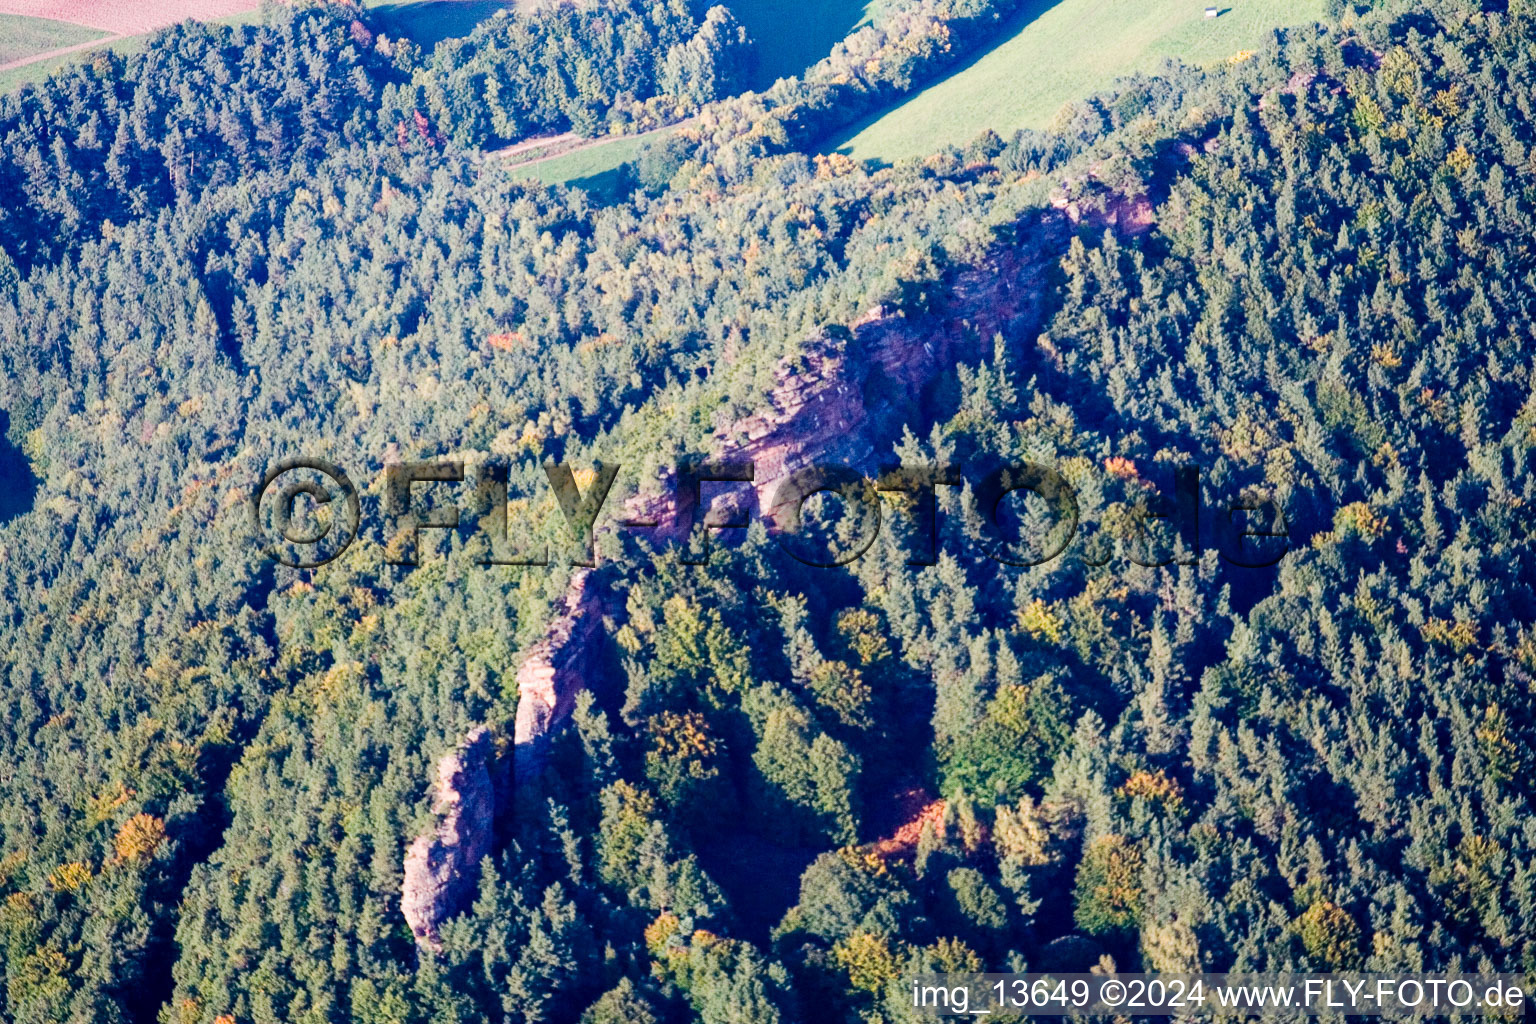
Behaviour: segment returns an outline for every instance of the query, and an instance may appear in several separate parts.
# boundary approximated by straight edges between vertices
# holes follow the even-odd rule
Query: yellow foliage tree
[[[1053,644],[1058,644],[1062,641],[1064,624],[1061,618],[1054,614],[1042,599],[1037,598],[1019,614],[1019,625],[1023,630],[1036,639],[1043,639]]]
[[[837,620],[837,629],[850,651],[857,656],[861,665],[866,667],[885,660],[892,653],[880,617],[866,609],[849,609],[840,614]]]
[[[93,872],[88,864],[81,862],[67,862],[51,872],[47,879],[47,883],[51,889],[60,892],[76,892],[89,883],[93,877]]]
[[[114,844],[118,861],[133,862],[146,861],[152,857],[165,838],[166,834],[163,820],[147,813],[140,813],[129,819],[119,831]]]
[[[824,660],[810,671],[809,686],[822,704],[834,712],[845,725],[856,728],[865,728],[871,723],[870,710],[874,692],[858,670],[839,660]]]
[[[850,984],[855,988],[872,993],[879,993],[900,974],[901,968],[887,938],[859,931],[833,946],[834,961],[848,974]]]
[[[644,939],[646,947],[653,956],[660,957],[666,952],[671,940],[679,931],[680,921],[677,916],[669,912],[665,912],[660,915],[644,929]]]
[[[929,950],[933,958],[933,969],[940,973],[980,973],[983,969],[983,962],[981,956],[959,938],[940,938]]]
[[[1368,541],[1377,540],[1388,532],[1390,527],[1386,519],[1376,514],[1369,504],[1362,502],[1354,502],[1339,509],[1334,518],[1334,539],[1343,539],[1351,535],[1360,537]]]
[[[1160,805],[1173,814],[1181,814],[1184,804],[1182,790],[1177,781],[1169,777],[1162,769],[1154,771],[1138,771],[1133,773],[1117,791],[1117,795],[1134,800],[1139,799]]]
[[[97,795],[87,799],[86,808],[87,825],[94,826],[108,820],[116,809],[126,803],[134,795],[134,791],[119,783],[114,788],[110,788]]]
[[[1320,900],[1313,903],[1296,921],[1296,930],[1307,953],[1316,966],[1328,970],[1348,970],[1358,968],[1360,959],[1361,935],[1359,927],[1351,916],[1339,906],[1329,901]]]
[[[1078,870],[1075,891],[1075,919],[1081,929],[1093,936],[1135,931],[1140,922],[1145,896],[1142,886],[1143,857],[1139,848],[1121,835],[1107,835],[1094,840],[1089,846]]]

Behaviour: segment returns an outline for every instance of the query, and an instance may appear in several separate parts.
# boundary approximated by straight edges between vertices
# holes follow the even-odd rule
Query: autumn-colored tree
[[[847,973],[850,986],[868,993],[878,993],[901,973],[901,965],[888,938],[864,932],[858,932],[835,944],[833,948],[835,962]]]
[[[47,880],[49,887],[60,892],[77,892],[91,881],[93,874],[91,867],[84,862],[67,862],[51,872]]]
[[[630,783],[620,779],[602,792],[600,799],[602,813],[598,847],[600,872],[607,883],[626,889],[638,881],[636,874],[641,847],[650,828],[656,808],[654,797]]]
[[[1184,805],[1183,792],[1177,781],[1159,769],[1154,771],[1144,770],[1133,772],[1116,792],[1120,796],[1129,800],[1140,800],[1145,801],[1175,815],[1182,813]]]
[[[1092,935],[1113,936],[1132,932],[1139,925],[1145,896],[1142,881],[1143,857],[1140,850],[1122,835],[1107,835],[1094,840],[1089,846],[1078,869],[1075,890],[1075,920],[1082,930]]]
[[[114,845],[118,861],[130,863],[142,862],[152,858],[166,837],[165,825],[162,819],[146,813],[141,813],[132,817],[124,824],[115,837]]]
[[[842,725],[852,729],[868,729],[872,723],[873,692],[860,671],[841,661],[825,660],[810,672],[809,685],[821,705],[831,711]]]
[[[726,798],[728,791],[724,776],[724,748],[716,739],[705,716],[698,712],[679,713],[667,711],[649,718],[650,747],[646,757],[646,772],[662,799],[685,820],[694,821],[715,814],[720,802]]]
[[[1295,928],[1313,968],[1322,970],[1339,971],[1358,969],[1361,959],[1361,934],[1358,924],[1343,908],[1328,900],[1317,900],[1296,920]]]

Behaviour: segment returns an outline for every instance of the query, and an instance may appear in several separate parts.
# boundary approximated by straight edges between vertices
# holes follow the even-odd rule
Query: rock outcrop
[[[474,894],[481,860],[492,848],[497,797],[494,781],[495,740],[491,729],[481,725],[469,733],[459,747],[438,760],[434,811],[440,816],[435,830],[414,840],[406,852],[401,901],[402,911],[419,945],[435,949],[439,946],[438,926],[443,920],[462,909]]]
[[[1084,226],[1097,231],[1113,229],[1120,235],[1130,237],[1146,233],[1153,227],[1156,221],[1155,209],[1150,199],[1144,196],[1129,198],[1114,194],[1098,195],[1096,203],[1071,202],[1059,197],[1053,200],[1053,206],[1064,212],[1074,226]]]
[[[775,524],[774,497],[783,479],[802,467],[837,465],[872,472],[901,424],[922,410],[926,386],[949,367],[990,354],[993,336],[999,332],[1016,341],[1037,331],[1043,314],[1044,284],[1074,226],[1084,217],[1080,210],[1050,209],[1019,231],[1018,241],[995,252],[988,260],[957,275],[931,311],[913,314],[879,305],[846,327],[822,330],[776,368],[773,388],[758,410],[714,433],[711,456],[718,461],[753,462],[755,507],[751,511]],[[679,493],[676,479],[666,479],[660,493],[640,494],[625,506],[629,521],[655,521],[653,538],[669,542],[684,536],[692,520],[692,495]],[[1143,231],[1151,224],[1150,209],[1131,204],[1112,219],[1126,231]]]
[[[518,785],[537,775],[543,766],[550,735],[572,713],[578,693],[590,687],[596,665],[604,604],[591,580],[591,570],[577,568],[547,633],[524,657],[517,674],[518,701],[515,719],[513,763],[514,780]]]
[[[772,392],[755,412],[715,432],[711,456],[720,461],[753,462],[753,513],[774,521],[773,498],[781,481],[801,467],[840,465],[870,473],[901,424],[922,415],[927,385],[948,368],[989,354],[995,333],[1017,342],[1037,332],[1043,315],[1044,284],[1074,227],[1086,220],[1136,234],[1152,225],[1151,205],[1134,202],[1100,212],[1062,206],[1019,228],[1016,243],[999,248],[986,263],[958,274],[928,312],[913,314],[878,306],[845,328],[823,329],[776,369]],[[414,841],[407,855],[403,910],[420,944],[435,949],[438,923],[461,907],[476,885],[479,859],[489,850],[497,809],[510,803],[495,781],[506,766],[495,761],[489,732],[482,727],[439,763],[438,806],[443,817],[435,831]],[[573,711],[577,696],[595,682],[606,603],[589,569],[578,569],[545,637],[526,654],[517,673],[519,695],[513,737],[512,786],[520,788],[543,769],[550,737]],[[652,537],[663,542],[682,538],[692,522],[692,497],[667,479],[659,492],[639,493],[625,504],[625,519],[655,523]]]
[[[401,909],[419,945],[430,950],[440,948],[438,928],[443,920],[461,911],[474,898],[481,860],[493,847],[499,824],[511,810],[516,784],[533,778],[542,767],[550,735],[572,713],[578,693],[591,687],[602,622],[602,605],[587,569],[578,569],[547,633],[524,657],[517,674],[519,694],[510,759],[497,748],[496,735],[487,725],[474,728],[457,748],[438,761],[434,810],[440,818],[433,832],[415,838],[405,854]]]

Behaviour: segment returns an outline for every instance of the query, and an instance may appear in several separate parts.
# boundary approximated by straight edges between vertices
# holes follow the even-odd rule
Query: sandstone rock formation
[[[997,332],[1017,343],[1037,331],[1043,316],[1044,284],[1074,226],[1084,221],[1136,234],[1152,226],[1151,204],[1137,201],[1090,212],[1064,205],[1019,228],[1016,242],[999,248],[987,263],[958,274],[930,311],[914,315],[878,306],[845,328],[824,329],[776,369],[772,392],[754,413],[715,432],[712,458],[755,464],[753,513],[774,519],[772,500],[782,480],[802,466],[838,464],[871,473],[900,425],[922,411],[926,386],[946,368],[987,355]],[[437,924],[459,908],[476,883],[479,859],[488,848],[497,808],[509,802],[495,782],[500,766],[489,752],[488,734],[482,727],[439,764],[439,802],[445,816],[434,833],[416,839],[407,856],[403,908],[419,943],[435,949]],[[605,603],[590,570],[578,569],[545,637],[526,654],[517,673],[519,695],[514,732],[512,785],[520,788],[543,769],[550,736],[572,714],[578,694],[594,684]],[[665,481],[661,492],[640,493],[625,504],[625,519],[655,522],[654,538],[666,542],[684,537],[692,522],[692,494],[681,494],[675,479]]]
[[[602,601],[591,579],[591,569],[577,569],[552,623],[542,640],[526,654],[517,672],[518,702],[515,719],[513,765],[515,783],[520,784],[535,776],[543,765],[550,733],[572,713],[578,693],[590,687],[597,660],[598,640],[602,622]]]
[[[1137,236],[1150,230],[1156,221],[1155,208],[1146,196],[1131,198],[1111,194],[1099,197],[1099,203],[1070,202],[1060,197],[1053,200],[1053,206],[1063,211],[1074,226],[1084,225],[1095,230],[1113,229],[1122,236]]]
[[[922,405],[925,387],[945,369],[989,354],[996,332],[1015,340],[1034,335],[1042,316],[1045,280],[1082,212],[1068,207],[1049,210],[1019,230],[1016,242],[995,251],[987,262],[958,274],[929,313],[911,314],[879,305],[845,328],[825,328],[776,368],[774,387],[758,410],[714,433],[711,456],[720,461],[753,462],[756,507],[750,511],[775,523],[773,500],[781,482],[798,469],[813,465],[840,465],[872,473],[897,430]],[[668,478],[661,494],[640,494],[625,506],[628,519],[656,521],[654,538],[669,542],[685,535],[693,517],[692,495],[679,493],[676,480]],[[1128,232],[1140,232],[1151,225],[1151,207],[1138,202],[1116,211],[1109,222]]]
[[[404,916],[419,944],[435,949],[439,947],[438,925],[446,918],[462,909],[475,890],[481,860],[491,850],[497,796],[492,782],[496,742],[490,729],[480,726],[469,733],[459,747],[438,760],[434,811],[440,816],[435,830],[414,840],[405,857],[401,903]]]
[[[498,824],[510,810],[515,781],[527,781],[541,769],[550,733],[572,713],[578,693],[591,687],[603,610],[587,569],[576,573],[545,637],[526,654],[517,672],[519,695],[510,760],[497,750],[495,733],[485,725],[474,728],[457,748],[438,761],[434,811],[440,816],[435,830],[412,841],[405,856],[401,909],[419,945],[434,950],[440,947],[438,928],[442,921],[463,909],[472,900],[478,881],[480,860],[492,850]]]

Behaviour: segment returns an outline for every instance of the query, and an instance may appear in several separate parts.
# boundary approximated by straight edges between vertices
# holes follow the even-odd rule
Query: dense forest
[[[751,68],[751,48],[745,32],[726,7],[716,6],[697,19],[685,0],[647,6],[639,0],[543,8],[530,17],[500,14],[479,25],[467,38],[445,41],[414,74],[409,92],[413,109],[424,109],[449,137],[462,145],[481,145],[496,138],[511,141],[536,132],[569,129],[584,135],[664,124],[696,111],[701,104],[739,92]]]
[[[428,54],[384,35],[354,6],[273,8],[260,26],[179,26],[128,57],[105,53],[0,101],[0,791],[0,1019],[247,1024],[903,1022],[916,1019],[902,980],[925,970],[1471,970],[1536,975],[1536,372],[1536,110],[1536,8],[1522,1],[1352,5],[1216,69],[1170,68],[1064,110],[1055,127],[883,169],[811,153],[816,141],[921,83],[977,44],[1008,5],[965,0],[895,2],[804,76],[743,94],[753,46],[725,8],[628,0],[501,15]],[[863,418],[794,453],[809,462],[961,467],[964,484],[936,486],[931,538],[918,502],[895,500],[861,557],[819,568],[763,524],[716,532],[707,563],[687,541],[604,527],[585,575],[545,464],[619,466],[607,513],[670,482],[669,467],[741,450],[744,425],[809,392],[838,395]],[[509,760],[524,663],[578,590],[597,597],[582,690],[533,771],[520,768],[462,902],[425,942],[401,912],[406,850],[438,824],[437,766],[481,725]],[[315,570],[278,566],[253,531],[249,500],[271,466],[298,455],[336,462],[358,483],[363,528],[341,557]],[[447,459],[506,474],[505,517],[547,565],[490,564],[468,485],[417,485],[417,498],[464,509],[459,530],[422,530],[416,564],[399,557],[384,464]],[[697,120],[644,151],[615,201],[516,180],[481,150],[541,132],[626,132],[689,116]],[[1019,546],[1047,535],[1052,509],[975,485],[994,466],[1047,465],[1075,494],[1077,534],[1058,558],[1012,558],[993,541],[989,504]],[[858,546],[852,500],[806,503],[828,545]],[[1285,535],[1284,555],[1246,558],[1242,531]]]

